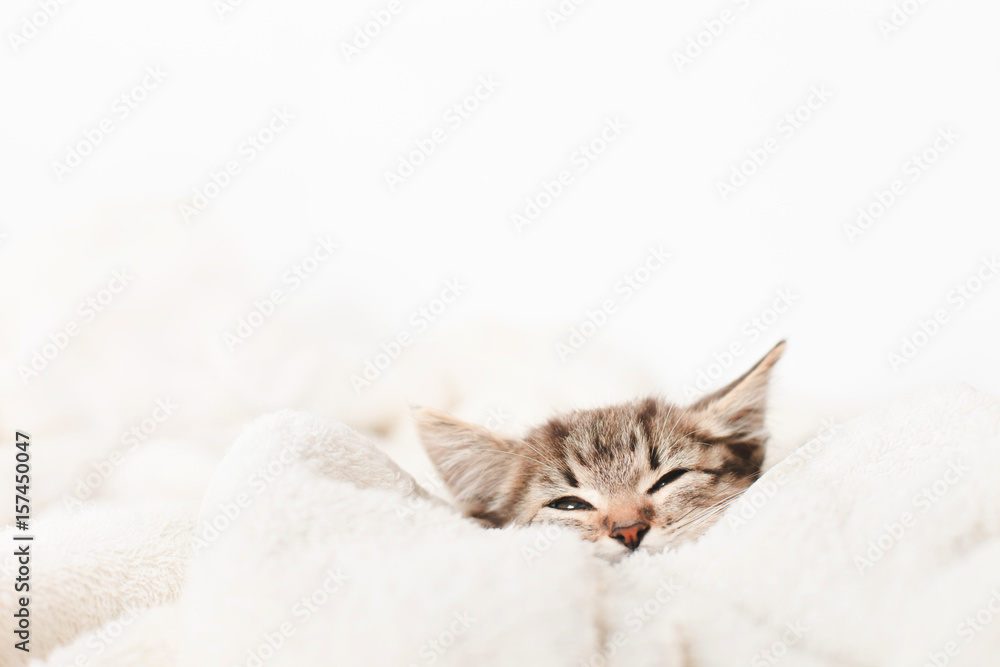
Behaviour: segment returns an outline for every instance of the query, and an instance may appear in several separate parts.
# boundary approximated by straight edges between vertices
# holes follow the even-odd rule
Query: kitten
[[[616,405],[558,415],[519,438],[505,437],[431,409],[419,408],[415,414],[424,448],[465,514],[492,526],[547,522],[575,528],[587,539],[597,542],[599,554],[615,559],[639,548],[653,552],[702,534],[760,474],[766,440],[764,421],[769,373],[785,349],[783,340],[738,380],[686,407],[678,407],[655,397]]]

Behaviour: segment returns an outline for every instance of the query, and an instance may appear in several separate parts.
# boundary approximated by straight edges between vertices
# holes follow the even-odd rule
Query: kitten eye
[[[679,478],[690,470],[682,468],[677,468],[665,474],[647,491],[647,494],[651,494],[666,486]]]
[[[594,510],[593,506],[580,498],[571,496],[569,497],[563,497],[550,502],[547,507],[560,510]]]

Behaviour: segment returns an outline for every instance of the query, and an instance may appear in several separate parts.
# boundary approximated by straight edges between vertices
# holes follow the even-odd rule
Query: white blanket
[[[92,611],[90,597],[64,595],[35,616],[35,649],[42,654],[104,619],[107,624],[48,654],[45,665],[605,665],[988,665],[1000,658],[1000,403],[964,385],[949,385],[918,393],[825,432],[769,470],[706,536],[675,551],[654,555],[639,553],[613,565],[595,558],[588,543],[547,526],[485,531],[424,491],[378,449],[346,427],[296,413],[281,413],[258,420],[240,437],[217,470],[200,509],[186,577],[163,554],[176,555],[176,532],[161,537],[163,526],[181,526],[189,515],[183,508],[162,509],[155,520],[116,523],[63,537],[59,547],[67,565],[38,568],[39,599],[88,557],[121,564],[86,579],[98,600],[117,600]],[[141,577],[157,595],[135,591],[137,550],[160,558]],[[19,664],[7,641],[0,650],[5,664]],[[11,587],[6,574],[0,592],[6,610]],[[83,614],[89,623],[70,623]]]

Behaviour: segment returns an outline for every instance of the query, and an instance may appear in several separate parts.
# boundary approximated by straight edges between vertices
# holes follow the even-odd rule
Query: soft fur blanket
[[[593,556],[590,544],[546,526],[486,531],[428,493],[371,443],[346,427],[298,413],[281,412],[258,420],[243,433],[216,471],[200,509],[164,507],[37,524],[33,655],[46,665],[366,665],[896,665],[995,665],[1000,643],[1000,403],[964,385],[948,385],[919,393],[827,430],[771,468],[706,536],[658,556],[639,553],[612,565]],[[11,561],[7,559],[0,591],[3,610],[12,608]],[[26,664],[7,640],[0,649],[4,664]]]

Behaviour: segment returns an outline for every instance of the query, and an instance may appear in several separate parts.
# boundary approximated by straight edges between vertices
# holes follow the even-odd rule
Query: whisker
[[[657,436],[657,441],[662,443],[663,439],[663,434],[667,426],[670,422],[670,418],[675,407],[673,403],[668,404],[668,409],[667,413],[664,418],[661,428]]]
[[[686,406],[683,410],[681,414],[674,422],[671,427],[671,430],[667,437],[671,440],[675,440],[676,430],[680,424],[683,419],[690,413],[691,406]]]
[[[472,449],[476,451],[486,451],[497,452],[519,457],[536,462],[554,473],[561,474],[559,470],[554,467],[550,464],[539,460],[532,457],[504,450],[487,448],[477,447]]]
[[[558,467],[558,462],[546,456],[540,451],[534,447],[525,439],[520,441],[529,448],[554,467]]]
[[[699,522],[705,521],[725,512],[743,493],[742,489],[741,491],[731,494],[720,500],[705,508],[695,508],[701,512],[693,517],[687,518],[693,512],[689,511],[673,522],[668,527],[675,532],[680,529],[689,527]]]

